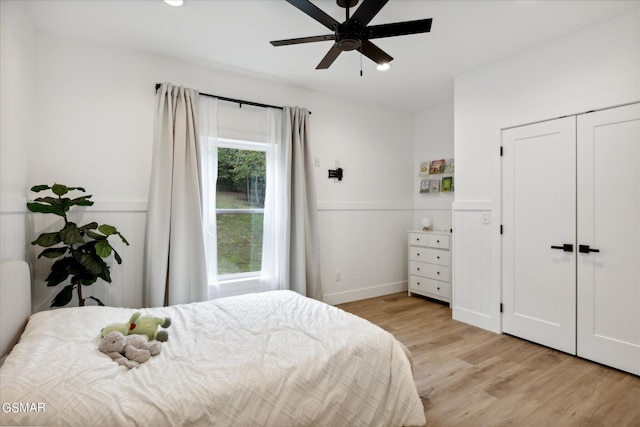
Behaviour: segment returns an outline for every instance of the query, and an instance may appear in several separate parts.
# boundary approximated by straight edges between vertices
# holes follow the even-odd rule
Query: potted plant
[[[109,242],[109,237],[117,235],[126,245],[130,245],[123,235],[114,227],[107,224],[99,225],[95,222],[80,226],[68,219],[67,212],[74,206],[93,206],[92,195],[84,195],[74,198],[65,197],[72,191],[87,192],[83,187],[69,187],[59,184],[51,185],[36,185],[30,189],[36,193],[50,189],[56,197],[38,197],[32,202],[27,203],[27,207],[31,212],[57,215],[64,219],[64,223],[60,231],[43,233],[30,244],[40,246],[45,248],[37,257],[60,258],[52,264],[50,275],[46,278],[47,286],[56,286],[64,282],[70,277],[70,284],[66,285],[55,297],[51,303],[51,307],[62,307],[71,301],[74,288],[77,292],[79,306],[84,306],[86,299],[82,295],[82,286],[90,286],[99,278],[111,284],[110,268],[104,260],[113,254],[118,264],[122,264],[122,259]],[[97,298],[89,296],[100,305],[105,305]]]

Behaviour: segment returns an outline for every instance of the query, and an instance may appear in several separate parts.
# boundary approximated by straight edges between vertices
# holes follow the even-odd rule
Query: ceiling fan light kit
[[[432,18],[386,24],[367,26],[370,22],[389,0],[364,0],[351,17],[350,8],[356,6],[359,0],[336,0],[337,5],[346,9],[346,19],[342,24],[323,11],[308,0],[285,0],[290,4],[331,30],[334,34],[271,41],[272,46],[279,46],[333,40],[334,44],[315,69],[328,69],[337,58],[341,52],[357,50],[380,66],[387,64],[394,59],[369,40],[374,39],[430,32],[432,22]]]
[[[183,5],[185,1],[181,0],[163,0],[166,4],[175,7],[179,7]]]

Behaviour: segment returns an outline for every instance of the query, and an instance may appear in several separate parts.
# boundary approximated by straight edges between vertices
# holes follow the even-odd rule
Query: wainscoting
[[[422,217],[429,216],[437,228],[451,228],[451,211],[440,207],[433,209],[421,205],[418,210],[410,203],[326,203],[318,202],[321,251],[321,271],[326,303],[338,304],[407,290],[407,231],[418,228]],[[92,221],[114,225],[125,235],[131,246],[125,246],[117,239],[111,240],[124,261],[120,266],[110,258],[112,284],[100,282],[83,289],[84,296],[93,296],[112,306],[139,307],[143,305],[143,273],[146,201],[96,201],[94,206],[71,213],[71,219],[81,225]],[[61,287],[47,288],[44,282],[53,261],[44,258],[36,259],[42,248],[29,245],[40,233],[60,229],[54,216],[29,213],[25,207],[26,199],[11,203],[12,209],[2,208],[0,224],[2,259],[26,259],[31,266],[33,285],[33,312],[47,309],[52,299]],[[77,305],[75,296],[70,305]]]
[[[499,307],[500,295],[500,281],[495,269],[494,247],[499,247],[499,218],[492,216],[491,206],[489,202],[455,202],[453,206],[453,288],[452,301],[453,318],[494,332],[500,332],[501,328]]]

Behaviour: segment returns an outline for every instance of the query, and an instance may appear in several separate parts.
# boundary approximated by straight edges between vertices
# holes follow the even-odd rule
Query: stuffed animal
[[[137,334],[125,336],[120,331],[111,331],[102,340],[98,346],[99,350],[108,355],[119,364],[129,368],[136,367],[150,359],[150,357],[159,354],[161,350],[161,343],[158,341],[149,341],[147,336]]]
[[[130,318],[128,323],[114,323],[103,328],[101,332],[103,337],[113,331],[117,331],[126,336],[132,334],[146,335],[151,340],[155,340],[163,342],[168,340],[168,331],[164,330],[158,330],[158,327],[167,328],[171,325],[171,318],[165,317],[147,316],[149,315],[142,316],[140,312],[135,312]]]

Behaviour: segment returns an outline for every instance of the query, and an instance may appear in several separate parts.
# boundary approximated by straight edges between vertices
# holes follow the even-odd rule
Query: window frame
[[[227,292],[240,293],[244,291],[251,290],[259,285],[260,279],[263,275],[263,270],[225,274],[216,274],[216,279],[219,287]],[[266,142],[251,141],[227,138],[217,138],[215,143],[216,157],[218,159],[218,149],[223,148],[253,151],[265,152],[265,174],[267,174],[268,167],[266,165],[272,160],[273,152],[271,145]],[[226,208],[218,208],[216,203],[215,211],[216,216],[221,215],[237,213],[248,214],[262,214],[264,222],[265,208],[259,208],[234,209]],[[217,229],[215,243],[218,244],[217,239]],[[270,176],[266,176],[267,181]],[[218,259],[214,260],[217,264]]]

